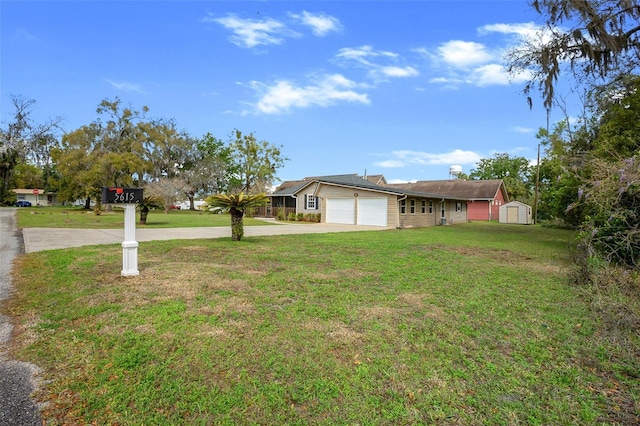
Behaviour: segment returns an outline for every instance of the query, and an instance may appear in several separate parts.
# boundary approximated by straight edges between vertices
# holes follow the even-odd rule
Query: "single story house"
[[[482,221],[498,220],[500,207],[509,201],[506,188],[502,179],[478,180],[451,179],[451,180],[418,181],[414,183],[398,184],[391,184],[385,186],[401,189],[410,190],[423,193],[435,194],[441,196],[455,197],[466,201],[467,209],[467,221],[477,220]]]
[[[32,206],[52,206],[58,204],[55,193],[51,192],[46,192],[45,190],[36,188],[37,189],[13,189],[13,191],[16,195],[18,201],[26,201],[30,202]]]
[[[369,225],[399,228],[428,226],[467,221],[467,200],[455,195],[432,194],[409,188],[400,188],[387,184],[383,176],[361,177],[356,174],[348,174],[305,178],[299,181],[286,181],[269,195],[271,212],[280,207],[295,208],[295,213],[321,213],[321,222],[328,223]]]
[[[533,224],[532,215],[532,207],[519,201],[512,201],[501,206],[499,213],[499,223],[516,224]]]

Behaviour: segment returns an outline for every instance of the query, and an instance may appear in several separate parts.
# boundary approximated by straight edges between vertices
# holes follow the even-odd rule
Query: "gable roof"
[[[285,181],[280,184],[274,191],[271,195],[274,196],[289,196],[295,194],[298,188],[302,186],[306,183],[304,180],[294,180],[290,181]]]
[[[365,175],[365,179],[372,183],[373,183],[377,185],[383,185],[387,184],[387,182],[383,174],[379,174],[377,175]]]
[[[508,198],[502,179],[480,180],[468,180],[456,179],[454,180],[417,181],[413,183],[393,184],[387,184],[386,186],[398,189],[449,197],[455,196],[455,198],[469,200],[491,200],[495,199],[501,189],[506,202]]]
[[[323,183],[338,186],[363,189],[401,196],[411,196],[474,201],[495,199],[499,192],[503,190],[503,197],[507,203],[508,196],[502,179],[480,180],[465,180],[459,179],[447,180],[419,181],[411,183],[393,184],[387,184],[383,175],[370,175],[366,177],[362,177],[357,174],[342,174],[325,176],[307,177],[301,180],[284,181],[270,196],[293,196],[313,183]]]
[[[386,193],[389,193],[397,195],[402,195],[403,191],[396,189],[374,184],[368,180],[355,174],[348,174],[344,175],[334,175],[309,178],[304,178],[309,180],[305,184],[298,188],[298,191],[313,183],[322,183],[331,185],[369,190]]]

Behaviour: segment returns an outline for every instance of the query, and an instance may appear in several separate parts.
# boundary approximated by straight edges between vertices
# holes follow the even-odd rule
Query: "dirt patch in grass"
[[[436,321],[442,321],[449,316],[443,309],[435,305],[425,302],[425,300],[428,295],[420,293],[403,293],[398,296],[398,301],[405,305],[409,309],[423,312],[426,318]]]

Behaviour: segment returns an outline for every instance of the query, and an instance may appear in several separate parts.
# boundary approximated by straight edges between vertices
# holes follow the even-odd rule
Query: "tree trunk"
[[[149,210],[145,209],[141,209],[140,214],[140,224],[146,224]]]
[[[244,212],[235,208],[230,208],[231,220],[231,225],[232,241],[240,241],[242,238],[244,233],[243,228],[243,216]]]

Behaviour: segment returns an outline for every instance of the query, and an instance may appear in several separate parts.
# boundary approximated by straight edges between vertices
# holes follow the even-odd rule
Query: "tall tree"
[[[230,192],[244,192],[250,194],[254,194],[264,192],[273,184],[276,177],[277,169],[281,168],[288,159],[282,155],[281,150],[282,146],[277,146],[263,140],[259,142],[252,133],[244,135],[239,130],[235,130],[229,145],[232,151],[232,158],[233,164],[231,169],[230,188]]]
[[[542,93],[544,104],[548,109],[553,106],[556,86],[561,73],[567,72],[582,81],[596,81],[615,80],[616,76],[628,74],[640,65],[640,3],[636,0],[534,0],[530,3],[546,22],[546,28],[535,36],[527,39],[509,53],[509,70],[514,73],[526,71],[531,73],[532,77],[524,90],[527,94],[533,89],[539,89]]]
[[[215,137],[209,132],[205,136],[193,142],[193,150],[189,162],[185,163],[180,172],[181,177],[189,184],[188,196],[190,203],[190,209],[195,210],[194,199],[197,194],[204,195],[218,194],[227,191],[229,186],[229,182],[233,174],[234,169],[232,151],[231,147],[226,145],[223,141]]]
[[[45,164],[49,165],[48,156],[49,149],[58,142],[54,134],[59,128],[61,118],[53,119],[41,124],[34,123],[30,117],[36,101],[19,96],[12,95],[10,98],[14,109],[13,116],[6,128],[0,128],[0,205],[10,203],[13,197],[10,191],[15,169],[18,164],[36,161],[36,166]]]
[[[575,156],[574,145],[580,145],[577,141],[584,137],[584,132],[580,129],[574,131],[570,129],[568,120],[562,120],[554,125],[552,133],[541,128],[537,135],[544,150],[544,154],[540,164],[539,175],[539,191],[540,195],[537,211],[539,219],[548,219],[560,221],[571,226],[578,226],[583,220],[584,212],[582,208],[573,208],[578,198],[578,189],[582,182],[579,172],[584,170],[580,167],[583,163],[582,156],[579,152]]]
[[[470,179],[502,179],[505,183],[509,198],[513,200],[528,201],[531,194],[532,184],[531,186],[532,169],[529,163],[529,160],[523,157],[512,157],[507,153],[495,154],[493,158],[487,158],[481,159],[476,168],[471,170],[469,176]]]
[[[142,112],[123,106],[121,100],[117,98],[113,101],[102,100],[97,108],[98,118],[93,122],[64,135],[61,147],[54,149],[52,153],[56,168],[60,175],[59,192],[61,199],[69,201],[84,197],[87,208],[91,200],[89,194],[99,194],[102,186],[120,186],[141,185],[151,167],[145,144],[152,137],[159,138],[160,131],[151,131],[145,115],[149,108],[143,107]]]
[[[139,123],[137,130],[138,132],[138,138],[142,141],[144,156],[147,161],[149,180],[157,180],[163,177],[173,177],[179,174],[184,167],[192,161],[194,140],[185,132],[178,131],[174,120],[151,120]]]

